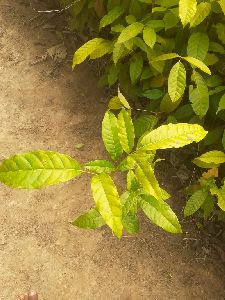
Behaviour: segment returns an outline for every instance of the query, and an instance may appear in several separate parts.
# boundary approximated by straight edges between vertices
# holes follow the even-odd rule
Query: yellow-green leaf
[[[108,40],[104,40],[100,45],[102,45],[90,54],[90,59],[96,59],[101,57],[107,54],[112,53],[113,49],[113,45],[114,46],[112,42]]]
[[[89,162],[84,165],[84,168],[89,171],[95,173],[110,173],[114,171],[115,171],[115,166],[110,162],[106,160],[94,160]]]
[[[152,150],[172,148],[179,148],[192,143],[193,142],[198,142],[203,139],[208,132],[204,130],[202,126],[195,124],[178,123],[180,124],[173,124],[163,125],[141,137],[138,143],[138,148],[141,150]]]
[[[124,7],[122,6],[117,6],[115,7],[106,14],[100,21],[100,29],[112,23],[123,14],[124,10]]]
[[[218,1],[225,16],[225,0],[220,0]]]
[[[218,199],[218,205],[224,212],[225,210],[225,185],[224,185],[219,189],[215,186],[210,189],[210,191],[212,195],[216,195]]]
[[[122,224],[122,205],[118,193],[117,189],[111,177],[107,174],[101,173],[102,174],[96,175],[92,178],[91,185],[92,194],[96,205],[96,208],[104,220],[106,224],[110,227],[115,235],[119,238],[121,238],[123,225]]]
[[[223,163],[225,163],[225,153],[221,151],[214,150],[205,153],[198,157],[193,160],[193,163],[200,167],[207,168],[211,168],[216,167]]]
[[[169,113],[175,110],[179,105],[182,99],[181,97],[178,101],[174,102],[172,102],[170,97],[168,93],[163,97],[163,98],[160,104],[160,111],[163,112]]]
[[[149,26],[145,26],[143,32],[143,39],[146,44],[151,48],[153,48],[156,42],[156,33],[154,29],[153,29]]]
[[[95,229],[105,225],[105,223],[103,219],[99,213],[94,207],[93,209],[91,209],[82,215],[78,217],[75,221],[72,222],[72,225],[74,225],[80,228],[91,229]]]
[[[184,211],[184,215],[185,217],[193,215],[203,204],[205,201],[208,195],[208,191],[201,189],[199,190],[197,190],[188,200],[185,207]]]
[[[118,117],[118,133],[119,139],[123,149],[126,153],[130,153],[134,145],[134,129],[132,120],[129,112],[124,109],[122,109],[119,114]]]
[[[211,72],[209,68],[201,61],[193,57],[183,57],[183,59],[184,59],[189,62],[189,63],[195,67],[199,68],[199,69],[208,74],[211,75]]]
[[[163,54],[154,58],[153,61],[163,61],[172,59],[181,57],[177,54],[175,53],[165,53],[167,54]]]
[[[134,84],[135,84],[140,77],[142,72],[143,66],[143,58],[141,53],[138,53],[134,55],[133,56],[131,59],[129,71],[130,73],[131,83]]]
[[[205,58],[207,54],[209,47],[209,39],[207,34],[199,32],[198,32],[191,34],[191,35],[188,42],[187,53],[188,56],[196,58],[202,61],[204,61]]]
[[[182,230],[177,217],[170,207],[166,202],[157,200],[152,196],[146,195],[142,195],[139,203],[146,216],[150,219],[152,223],[160,227],[169,232],[174,233],[180,233],[183,231]]]
[[[76,160],[67,155],[56,152],[50,151],[35,151],[22,154],[16,154],[5,160],[4,160],[0,166],[0,182],[14,188],[31,189],[37,189],[52,185],[59,184],[68,181],[81,174],[81,167]]]
[[[182,63],[179,61],[173,66],[170,72],[168,80],[168,92],[173,103],[177,101],[181,98],[184,92],[186,85],[186,71]]]
[[[184,27],[185,26],[191,21],[191,20],[195,14],[197,9],[197,1],[195,0],[180,0],[179,3],[179,14],[181,21]]]
[[[194,27],[198,25],[203,21],[204,21],[209,14],[210,14],[211,8],[211,4],[206,2],[201,2],[197,7],[196,13],[191,17],[190,24],[191,27]]]
[[[117,43],[123,43],[138,35],[138,34],[142,32],[144,25],[142,23],[136,22],[135,22],[123,29],[120,35],[119,35]]]
[[[128,102],[124,96],[121,92],[118,86],[118,97],[121,102],[125,108],[130,109],[131,108]]]
[[[108,111],[105,114],[102,124],[102,138],[106,149],[110,155],[113,160],[118,160],[121,156],[123,152],[122,146],[121,146],[118,134],[117,119],[115,115],[112,112]]]
[[[221,98],[219,102],[219,104],[218,108],[217,113],[220,111],[225,109],[225,93]]]

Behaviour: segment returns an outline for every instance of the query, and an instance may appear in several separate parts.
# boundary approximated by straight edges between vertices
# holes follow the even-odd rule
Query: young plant
[[[181,233],[181,227],[175,214],[166,201],[170,196],[159,184],[154,173],[156,149],[180,148],[193,142],[198,142],[204,138],[207,133],[200,125],[182,123],[163,125],[153,130],[157,120],[153,115],[145,115],[141,116],[133,122],[131,116],[131,107],[119,90],[118,95],[110,100],[108,109],[105,114],[102,124],[102,139],[111,160],[95,160],[82,165],[68,155],[50,151],[34,151],[23,154],[17,154],[3,161],[0,167],[0,182],[13,188],[36,189],[65,182],[73,179],[86,172],[92,175],[91,182],[91,189],[95,205],[72,223],[77,226],[84,228],[95,228],[105,225],[109,226],[116,237],[121,238],[123,228],[129,233],[136,233],[139,229],[139,225],[137,213],[140,208],[151,222],[172,233]],[[127,186],[120,196],[112,176],[119,171],[126,172]]]

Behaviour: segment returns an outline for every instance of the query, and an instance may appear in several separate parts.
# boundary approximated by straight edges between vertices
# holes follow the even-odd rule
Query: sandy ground
[[[195,249],[185,244],[182,235],[177,236],[169,235],[142,220],[142,233],[134,237],[123,237],[121,241],[117,241],[106,228],[95,231],[86,231],[72,227],[68,222],[92,205],[89,189],[89,177],[82,177],[81,179],[60,186],[47,188],[41,191],[12,190],[2,185],[0,189],[0,300],[15,300],[17,295],[31,287],[39,292],[40,300],[91,299],[152,299],[156,300],[173,299],[197,299],[220,300],[225,299],[225,269],[222,261],[207,254],[207,249],[201,249],[197,256]],[[81,66],[76,72],[72,73],[69,59],[59,68],[56,76],[52,76],[51,71],[55,63],[50,59],[34,65],[31,64],[50,47],[61,43],[59,37],[42,26],[35,27],[33,22],[27,22],[37,14],[25,5],[30,1],[0,0],[0,139],[1,159],[14,153],[28,151],[32,149],[51,149],[70,154],[82,162],[101,157],[104,153],[100,138],[100,123],[104,112],[103,93],[97,90],[95,74],[86,66]],[[82,151],[75,148],[78,143],[84,143]]]

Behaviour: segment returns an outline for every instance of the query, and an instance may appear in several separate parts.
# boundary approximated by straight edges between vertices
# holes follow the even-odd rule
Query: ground
[[[68,223],[93,204],[89,190],[89,178],[85,176],[70,183],[37,191],[13,190],[1,185],[0,192],[0,300],[14,300],[20,294],[31,287],[39,292],[40,300],[89,299],[152,299],[156,300],[183,299],[197,299],[220,300],[225,299],[225,269],[224,260],[209,248],[203,245],[192,233],[180,235],[170,235],[142,220],[142,232],[136,236],[125,236],[119,241],[105,228],[94,231],[87,231],[75,228]],[[45,55],[47,49],[62,43],[61,36],[29,6],[29,1],[1,0],[0,5],[0,138],[1,160],[14,153],[23,152],[35,149],[50,149],[70,154],[82,163],[92,159],[105,157],[100,135],[101,131],[100,126],[105,107],[105,93],[96,89],[96,74],[85,64],[72,73],[70,54],[61,64],[49,57],[40,61],[40,57]],[[45,8],[45,0],[39,3],[34,1],[34,5]],[[77,149],[77,144],[84,144],[83,149]]]

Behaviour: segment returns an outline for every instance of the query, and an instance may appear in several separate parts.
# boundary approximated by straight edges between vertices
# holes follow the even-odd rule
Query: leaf
[[[210,66],[216,64],[219,60],[219,58],[213,53],[207,53],[205,60],[204,58],[204,63],[208,66]]]
[[[118,135],[120,140],[120,144],[121,144],[123,149],[126,153],[130,153],[131,152],[134,145],[134,129],[132,120],[130,116],[129,112],[124,109],[122,109],[119,114],[118,117]]]
[[[105,225],[105,223],[103,219],[99,213],[95,208],[93,208],[91,209],[82,215],[78,217],[75,221],[72,222],[72,225],[74,225],[80,228],[96,229],[104,225]]]
[[[111,65],[108,70],[108,82],[110,88],[112,86],[117,82],[118,78],[119,68],[115,65]]]
[[[137,197],[134,193],[126,192],[122,195],[121,199],[123,207],[123,224],[124,228],[127,232],[131,234],[138,233],[139,231],[139,221],[137,215]]]
[[[176,215],[175,214],[167,203],[162,201],[159,201],[152,196],[146,195],[141,195],[140,205],[142,209],[146,215],[151,221],[154,224],[160,227],[169,232],[174,233],[180,233],[183,231],[182,230]]]
[[[202,176],[204,179],[208,179],[212,177],[218,178],[218,168],[214,168],[210,169],[206,172],[203,173]]]
[[[171,11],[168,12],[164,15],[163,20],[165,24],[165,30],[167,30],[174,27],[178,24],[180,20],[178,16],[177,16]]]
[[[193,142],[198,142],[206,136],[207,132],[200,125],[194,124],[178,123],[180,124],[173,124],[163,125],[141,137],[138,143],[138,149],[143,150],[152,150],[172,148],[179,148],[189,144]]]
[[[158,118],[156,116],[152,115],[143,115],[139,117],[134,121],[134,124],[135,136],[138,137],[142,136],[145,132],[153,130],[153,129],[156,125],[158,121]]]
[[[221,98],[219,102],[219,108],[218,106],[217,115],[218,113],[218,112],[225,109],[225,93]]]
[[[197,8],[197,1],[195,0],[180,0],[179,3],[179,14],[181,21],[184,27],[185,26],[192,20],[192,19],[196,12]]]
[[[143,39],[146,44],[151,48],[153,48],[156,42],[156,33],[154,29],[153,29],[149,26],[145,26],[143,32]]]
[[[221,164],[224,163],[225,163],[225,153],[221,151],[214,150],[205,153],[198,157],[193,160],[193,163],[197,165],[198,166],[207,168],[211,168],[216,167]]]
[[[122,6],[117,6],[115,7],[106,14],[100,21],[100,29],[112,23],[124,13],[124,7]]]
[[[170,72],[168,80],[168,92],[173,103],[179,100],[182,96],[184,92],[186,85],[186,72],[184,67],[182,63],[179,61],[173,66]]]
[[[223,46],[216,42],[214,42],[210,41],[209,46],[209,51],[212,52],[223,54],[225,54],[225,50]]]
[[[222,140],[222,144],[225,151],[225,130],[224,130]]]
[[[96,50],[100,48],[100,46],[105,40],[101,38],[95,38],[91,40],[84,44],[74,53],[73,60],[72,68],[74,69],[76,65],[80,64],[81,63],[92,53]]]
[[[85,164],[84,167],[87,170],[96,173],[110,173],[114,171],[115,171],[115,166],[110,162],[106,160],[93,160],[95,161],[91,161]]]
[[[206,2],[201,2],[197,7],[197,9],[195,15],[191,17],[190,23],[190,27],[194,27],[198,25],[203,21],[204,21],[209,14],[210,14],[211,8],[211,4]]]
[[[113,113],[109,111],[108,110],[105,114],[102,124],[102,138],[106,149],[110,155],[113,160],[118,160],[121,156],[123,152],[123,150],[119,140],[117,124],[117,119]]]
[[[219,3],[224,14],[225,16],[225,1],[223,0],[219,0],[218,3]]]
[[[213,211],[214,207],[214,197],[213,199],[212,195],[208,194],[208,195],[201,207],[203,210],[203,215],[205,220],[207,220],[210,215]]]
[[[207,86],[210,87],[216,87],[220,85],[221,85],[223,80],[222,79],[219,75],[213,75],[209,76],[206,80]]]
[[[147,193],[155,197],[156,199],[161,200],[165,200],[169,198],[169,195],[164,193],[160,187],[158,182],[155,176],[153,168],[149,162],[148,161],[147,157],[143,155],[142,157],[139,153],[135,154],[132,154],[131,158],[133,159],[136,165],[135,174],[137,180]]]
[[[154,58],[154,61],[163,61],[172,59],[181,57],[177,54],[175,53],[165,53],[167,54],[163,54]]]
[[[191,92],[190,93],[190,100],[192,103],[192,107],[195,113],[201,118],[203,118],[206,114],[209,108],[209,99],[208,88],[206,83],[204,79],[201,75],[196,72],[194,72],[194,79],[197,86],[198,87]]]
[[[118,97],[120,101],[126,109],[131,109],[131,108],[128,102],[124,96],[120,91],[119,86],[118,88]]]
[[[117,42],[114,46],[113,53],[113,61],[116,66],[117,63],[123,56],[125,48],[123,44],[117,44]]]
[[[92,178],[91,185],[91,189],[95,203],[96,203],[96,208],[104,220],[106,224],[110,227],[115,235],[120,239],[122,232],[123,225],[122,224],[122,205],[118,193],[117,189],[113,181],[109,175],[103,173],[96,175]]]
[[[225,210],[225,185],[224,185],[219,189],[215,186],[210,189],[210,191],[212,195],[216,195],[218,199],[218,205],[224,212]]]
[[[125,230],[130,234],[134,234],[139,232],[139,222],[138,218],[136,214],[128,213],[123,219],[123,225]]]
[[[211,75],[211,72],[209,68],[201,61],[193,57],[183,57],[183,59],[184,59],[190,63],[192,65],[198,68],[204,72],[210,75]]]
[[[181,97],[178,101],[174,102],[172,102],[170,97],[168,93],[163,97],[163,98],[160,104],[160,111],[163,112],[169,113],[175,110],[179,105],[182,99]]]
[[[205,189],[201,189],[197,191],[188,199],[188,200],[185,207],[184,211],[184,215],[185,217],[193,215],[203,204],[205,201],[208,195],[208,191],[204,190]]]
[[[139,187],[139,185],[135,176],[134,172],[131,170],[129,170],[127,174],[127,187],[128,191],[136,191]]]
[[[134,37],[135,37],[140,33],[142,32],[144,25],[142,23],[136,22],[135,22],[123,29],[123,30],[119,36],[117,42],[118,44],[123,43],[129,40]]]
[[[137,81],[141,75],[143,67],[143,58],[141,53],[134,54],[131,60],[130,67],[130,73],[131,83],[134,85]]]
[[[100,45],[100,47],[99,47],[90,54],[90,59],[96,59],[101,57],[107,54],[112,53],[113,49],[113,45],[114,46],[112,42],[107,40],[104,40]]]
[[[35,151],[22,154],[16,154],[5,160],[4,160],[0,166],[0,182],[1,182],[13,188],[33,189],[37,189],[56,184],[62,183],[70,180],[78,176],[82,173],[81,167],[77,161],[67,155],[56,152],[50,151]]]
[[[225,25],[221,23],[217,23],[219,24],[216,24],[215,29],[216,27],[216,31],[219,39],[224,45],[225,43]]]
[[[196,58],[202,61],[204,60],[208,51],[209,47],[209,39],[206,33],[196,32],[191,35],[188,42],[187,53],[188,56]]]
[[[161,91],[163,90],[155,89],[150,89],[152,90],[147,90],[142,93],[142,97],[143,96],[151,100],[156,100],[162,98],[162,96],[165,94]]]
[[[114,96],[116,97],[111,98],[108,104],[108,108],[113,110],[117,110],[122,108],[124,107],[120,100],[118,96]]]

